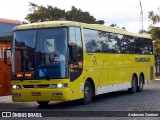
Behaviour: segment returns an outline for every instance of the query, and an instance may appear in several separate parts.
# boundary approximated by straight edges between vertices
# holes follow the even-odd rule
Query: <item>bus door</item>
[[[70,27],[69,32],[70,33],[69,36],[70,40],[69,41],[69,61],[70,77],[70,81],[72,82],[74,81],[81,75],[83,67],[83,50],[82,46],[81,31],[79,27]]]

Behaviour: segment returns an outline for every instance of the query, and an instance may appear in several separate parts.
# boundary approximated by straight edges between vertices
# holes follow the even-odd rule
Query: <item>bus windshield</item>
[[[24,74],[20,77],[22,80],[22,77],[27,79],[43,79],[45,78],[49,79],[56,78],[66,78],[67,76],[67,66],[68,66],[66,61],[67,49],[67,28],[63,27],[59,28],[51,28],[27,30],[16,31],[14,32],[14,36],[12,58],[13,66],[12,64],[13,79],[16,74],[19,73]],[[30,77],[25,77],[28,75]]]

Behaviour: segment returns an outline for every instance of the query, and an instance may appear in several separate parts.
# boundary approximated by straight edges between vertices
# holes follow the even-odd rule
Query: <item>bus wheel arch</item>
[[[145,83],[144,78],[144,74],[142,72],[139,76],[139,79],[138,84],[139,82],[137,90],[138,92],[142,92],[143,90],[143,86]]]
[[[135,72],[132,76],[131,83],[131,88],[128,89],[129,93],[133,94],[137,92],[138,86],[138,78],[136,73]]]
[[[85,81],[84,88],[84,96],[81,101],[83,105],[84,103],[85,105],[90,103],[91,102],[93,97],[95,94],[95,86],[93,80],[90,78],[89,78]]]

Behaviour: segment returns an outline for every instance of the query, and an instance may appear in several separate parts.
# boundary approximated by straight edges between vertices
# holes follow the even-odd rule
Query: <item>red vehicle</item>
[[[0,18],[0,96],[10,95],[11,94],[11,90],[10,75],[10,67],[5,65],[4,62],[4,54],[3,56],[4,49],[9,49],[11,46],[12,38],[13,36],[12,31],[15,26],[20,25],[23,23],[17,20],[12,20],[8,19]],[[8,60],[10,61],[11,56],[10,58],[9,56]],[[10,54],[9,52],[8,54]]]

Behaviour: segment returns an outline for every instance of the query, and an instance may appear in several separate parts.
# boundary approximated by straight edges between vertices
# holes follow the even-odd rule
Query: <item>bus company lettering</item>
[[[138,58],[136,56],[135,61],[136,62],[150,62],[151,61],[150,58],[146,57],[142,57]]]

